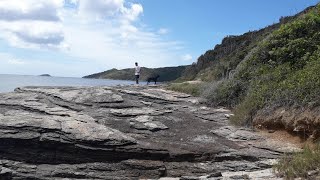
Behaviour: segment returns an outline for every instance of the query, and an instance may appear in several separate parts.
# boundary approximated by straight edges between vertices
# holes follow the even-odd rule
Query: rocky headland
[[[291,144],[279,143],[274,140],[267,139],[251,129],[234,127],[228,124],[228,118],[233,115],[229,110],[222,108],[216,109],[204,106],[198,99],[185,94],[165,90],[160,86],[116,86],[114,87],[28,87],[18,88],[13,92],[0,94],[0,179],[128,179],[269,179],[276,179],[271,168],[276,159],[285,152],[289,152],[295,149]]]

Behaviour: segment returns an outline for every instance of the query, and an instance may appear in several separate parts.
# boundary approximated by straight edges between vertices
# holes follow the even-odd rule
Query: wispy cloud
[[[27,64],[27,62],[16,57],[8,53],[4,53],[0,52],[0,58],[3,65],[7,64],[8,65],[23,65]]]
[[[183,55],[181,58],[183,61],[191,61],[193,59],[192,55],[188,54]]]
[[[169,29],[165,28],[161,28],[158,30],[158,34],[162,34],[161,35],[169,33]]]
[[[11,59],[7,61],[9,64],[18,65],[24,65],[27,63],[21,60],[15,59]]]

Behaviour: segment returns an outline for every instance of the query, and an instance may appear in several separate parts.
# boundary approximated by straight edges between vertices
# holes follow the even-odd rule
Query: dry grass
[[[181,83],[173,83],[168,86],[167,89],[174,91],[185,93],[195,96],[200,96],[201,86],[202,88],[202,83],[194,83],[185,82]]]
[[[274,166],[274,168],[275,172],[287,179],[292,179],[300,177],[300,178],[304,178],[308,179],[308,173],[312,171],[319,171],[320,165],[320,146],[318,143],[315,147],[306,146],[303,151],[299,153],[295,153],[291,155],[285,155],[280,159],[279,163]]]

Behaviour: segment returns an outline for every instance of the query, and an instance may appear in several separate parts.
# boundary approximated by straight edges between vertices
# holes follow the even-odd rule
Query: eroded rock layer
[[[117,86],[115,87],[31,87],[17,88],[15,92],[0,94],[0,179],[57,179],[61,178],[80,179],[128,179],[173,177],[188,178],[205,176],[215,179],[232,176],[227,172],[258,171],[265,170],[271,167],[272,162],[283,152],[282,148],[269,144],[265,139],[249,129],[240,129],[228,125],[228,118],[232,113],[227,109],[214,109],[200,105],[197,99],[184,94],[164,90],[159,87],[131,86]]]

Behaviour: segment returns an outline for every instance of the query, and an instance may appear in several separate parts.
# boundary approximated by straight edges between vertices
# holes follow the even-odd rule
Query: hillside
[[[207,103],[213,106],[226,106],[234,109],[235,115],[231,120],[234,124],[249,126],[254,126],[259,128],[278,129],[285,129],[295,134],[299,134],[305,139],[309,137],[314,140],[320,138],[320,131],[319,127],[320,121],[320,31],[320,5],[308,8],[295,16],[281,18],[279,23],[267,27],[258,31],[250,32],[240,36],[230,36],[225,38],[220,45],[218,45],[212,50],[208,51],[198,59],[198,62],[187,68],[180,80],[192,80],[199,79],[207,82],[203,86],[197,85],[200,96],[204,97]]]
[[[220,44],[216,45],[213,49],[209,50],[199,57],[196,63],[194,63],[189,67],[185,71],[180,79],[183,80],[192,80],[197,79],[205,81],[219,80],[221,79],[228,78],[230,74],[232,74],[239,64],[259,43],[270,35],[274,31],[280,28],[280,26],[287,23],[292,21],[301,15],[309,11],[313,7],[311,7],[298,14],[294,16],[282,17],[279,19],[279,23],[274,24],[262,29],[255,31],[250,31],[242,35],[237,36],[233,35],[225,37]]]
[[[142,67],[141,70],[141,75],[140,79],[143,81],[147,80],[148,77],[152,77],[156,75],[159,75],[159,82],[171,81],[175,80],[180,77],[185,70],[188,66],[180,66],[176,67],[172,67],[154,68],[155,69]],[[118,69],[113,69],[98,73],[86,76],[84,78],[106,79],[127,80],[134,80],[134,68],[127,68],[129,69],[116,70]]]

